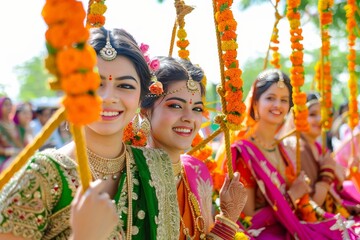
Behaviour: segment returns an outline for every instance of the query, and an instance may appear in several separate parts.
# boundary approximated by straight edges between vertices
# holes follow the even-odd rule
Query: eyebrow
[[[122,76],[114,78],[114,80],[133,80],[138,83],[138,80],[132,76],[128,75],[124,75],[126,76]],[[102,79],[106,79],[106,77],[102,75],[100,75],[101,80]]]
[[[184,99],[176,97],[172,97],[167,99],[164,101],[177,100],[181,102],[185,103],[188,102]],[[200,104],[204,105],[202,101],[197,101],[199,102],[194,102],[194,104]]]

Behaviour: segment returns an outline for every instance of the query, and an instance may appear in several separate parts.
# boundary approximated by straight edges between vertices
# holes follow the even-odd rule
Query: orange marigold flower
[[[221,188],[225,179],[225,174],[222,173],[218,171],[216,171],[212,173],[212,177],[214,188],[216,191],[220,191]]]
[[[227,31],[224,31],[221,37],[222,42],[223,41],[226,41],[234,39],[236,39],[237,35],[235,31],[231,30]]]
[[[79,126],[89,124],[93,122],[98,120],[100,116],[101,106],[102,101],[100,97],[87,94],[78,95],[72,96],[67,95],[63,98],[62,102],[66,110],[67,115],[67,119],[72,123]]]
[[[239,126],[241,125],[243,118],[241,115],[237,115],[230,113],[228,113],[226,117],[226,120],[231,123]]]
[[[69,48],[65,50],[58,52],[58,56],[57,57],[56,62],[59,72],[62,76],[68,76],[66,75],[76,72],[74,71],[85,70],[92,70],[93,66],[95,66],[96,60],[96,55],[94,51],[90,46],[86,46],[83,50],[73,48]]]
[[[178,54],[180,58],[187,59],[188,59],[189,55],[189,51],[188,50],[184,50],[180,49],[179,51],[178,49]]]
[[[192,142],[191,147],[195,147],[196,146],[201,142],[203,141],[203,138],[199,135],[201,134],[197,133]]]
[[[89,36],[89,32],[84,27],[82,23],[70,22],[62,24],[56,24],[52,26],[46,31],[45,36],[47,41],[52,47],[57,48],[62,48],[66,46],[71,46],[76,43],[82,42],[86,42]]]
[[[217,21],[226,21],[234,18],[233,15],[232,11],[229,9],[225,9],[224,11],[220,12],[220,15],[219,13]]]
[[[178,40],[177,42],[177,46],[182,49],[184,49],[189,45],[189,41],[187,40]]]
[[[295,8],[299,6],[301,1],[302,0],[287,0],[288,9],[289,8]]]
[[[104,25],[105,24],[105,20],[106,20],[105,16],[97,14],[88,14],[87,18],[88,20],[88,24],[89,22],[90,26],[95,27],[100,27]]]
[[[75,73],[63,78],[61,78],[61,87],[66,93],[71,95],[76,94],[86,93],[90,91],[91,91],[95,92],[100,84],[100,78],[98,74],[99,73],[92,72],[88,72],[86,73]]]
[[[73,1],[46,1],[46,2],[42,10],[42,16],[47,25],[52,25],[58,23],[69,21],[82,22],[85,18],[86,14],[84,10],[83,6],[81,2]]]
[[[241,81],[243,80],[239,79],[241,77],[242,73],[241,69],[237,68],[230,68],[226,70],[225,70],[224,74],[226,78],[230,80],[234,79]],[[241,84],[242,86],[242,83]]]
[[[222,56],[222,60],[225,61],[232,61],[236,59],[237,55],[237,51],[235,50],[229,50],[225,52],[224,52]]]

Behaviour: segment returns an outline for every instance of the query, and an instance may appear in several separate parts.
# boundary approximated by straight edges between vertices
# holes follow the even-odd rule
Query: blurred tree
[[[39,55],[41,56],[36,56],[20,65],[16,66],[15,69],[20,84],[19,99],[23,101],[26,101],[44,96],[56,96],[56,92],[55,92],[48,87],[47,81],[50,76],[45,68],[44,63],[44,55]]]

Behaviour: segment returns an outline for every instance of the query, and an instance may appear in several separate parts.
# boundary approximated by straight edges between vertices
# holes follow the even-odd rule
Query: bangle
[[[333,180],[334,179],[328,176],[320,176],[319,178],[319,182],[325,182],[329,184],[330,186],[332,184]]]
[[[227,218],[223,216],[218,214],[215,218],[215,225],[207,235],[210,239],[216,239],[233,240],[236,234],[239,230],[239,226],[234,222]]]
[[[335,177],[333,173],[325,172],[320,172],[320,177],[328,177],[332,179],[332,181]]]
[[[228,226],[232,228],[233,230],[237,231],[239,230],[239,226],[234,222],[228,218],[222,215],[218,215],[220,214],[216,215],[215,219]]]
[[[320,169],[321,172],[322,169],[326,169],[327,168],[332,170],[333,172],[334,170],[334,166],[333,166],[329,164],[324,164],[326,165],[322,165]]]

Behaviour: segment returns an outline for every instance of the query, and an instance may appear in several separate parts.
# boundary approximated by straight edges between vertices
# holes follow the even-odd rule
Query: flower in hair
[[[149,64],[149,66],[152,72],[153,71],[157,71],[160,67],[160,61],[157,59],[152,59]]]
[[[151,85],[149,86],[149,90],[151,94],[160,95],[163,93],[163,84],[156,79],[156,76],[152,77],[153,81]]]

